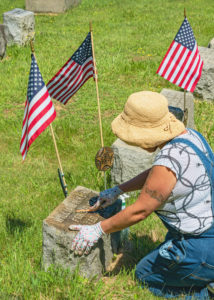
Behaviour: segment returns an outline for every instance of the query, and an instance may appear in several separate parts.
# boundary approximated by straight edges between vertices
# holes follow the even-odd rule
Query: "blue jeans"
[[[156,296],[161,296],[167,298],[173,298],[177,297],[181,299],[212,299],[206,287],[208,283],[214,281],[214,257],[213,253],[214,245],[214,226],[205,234],[198,237],[189,237],[178,236],[176,237],[169,232],[164,243],[150,253],[139,262],[136,268],[136,276],[137,278],[143,286],[147,286]]]

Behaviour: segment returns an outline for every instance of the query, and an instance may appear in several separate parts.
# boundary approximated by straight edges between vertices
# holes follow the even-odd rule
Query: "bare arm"
[[[163,203],[168,198],[176,183],[176,177],[174,173],[166,167],[162,166],[154,166],[146,176],[145,183],[139,196],[135,203],[131,205],[114,216],[101,222],[101,226],[104,232],[109,233],[115,232],[135,224],[142,220],[146,218]],[[129,189],[125,191],[130,191],[130,188],[141,184],[138,180],[140,177],[136,180],[135,178],[133,185],[133,181],[129,187],[129,182],[125,183],[125,189]],[[137,176],[143,176],[143,173]]]
[[[150,168],[128,181],[119,185],[118,185],[120,189],[124,192],[128,192],[142,189],[143,186],[146,180],[151,169],[152,168]]]

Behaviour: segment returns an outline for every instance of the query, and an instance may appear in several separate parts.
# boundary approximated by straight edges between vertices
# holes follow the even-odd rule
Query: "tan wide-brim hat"
[[[185,129],[184,124],[175,117],[168,109],[168,101],[163,95],[155,92],[147,91],[142,91],[131,94],[125,105],[124,110],[119,116],[114,119],[111,125],[113,133],[120,139],[129,144],[139,146],[143,148],[152,148],[160,145],[172,139],[182,133]]]

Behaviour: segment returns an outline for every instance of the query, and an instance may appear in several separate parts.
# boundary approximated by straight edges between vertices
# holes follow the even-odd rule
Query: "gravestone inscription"
[[[77,256],[70,250],[72,241],[78,232],[69,230],[69,225],[74,225],[78,224],[83,225],[92,225],[100,221],[104,220],[104,217],[100,214],[96,212],[92,213],[87,213],[85,212],[79,213],[75,211],[89,208],[90,199],[92,199],[99,194],[98,193],[84,187],[78,186],[43,222],[43,263],[45,270],[52,264],[61,266],[73,272],[78,267],[81,275],[88,278],[96,275],[98,277],[102,275],[103,271],[105,271],[111,262],[113,254],[112,244],[119,243],[118,235],[104,235],[93,248],[89,255]],[[116,208],[115,212],[121,208]]]

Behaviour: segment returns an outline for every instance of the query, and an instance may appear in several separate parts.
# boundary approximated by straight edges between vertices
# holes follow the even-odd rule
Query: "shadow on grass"
[[[12,215],[7,215],[6,218],[6,228],[7,232],[8,232],[13,235],[16,233],[21,233],[27,228],[31,226],[31,222],[27,221],[29,222],[24,221],[19,218],[16,217]]]
[[[135,267],[138,262],[145,256],[157,247],[159,246],[162,241],[157,240],[155,241],[149,236],[148,235],[140,236],[140,237],[135,234],[131,234],[130,239],[125,243],[123,248],[121,250],[116,256],[112,263],[105,274],[105,276],[114,276],[120,273],[122,270],[128,272],[132,271]]]

